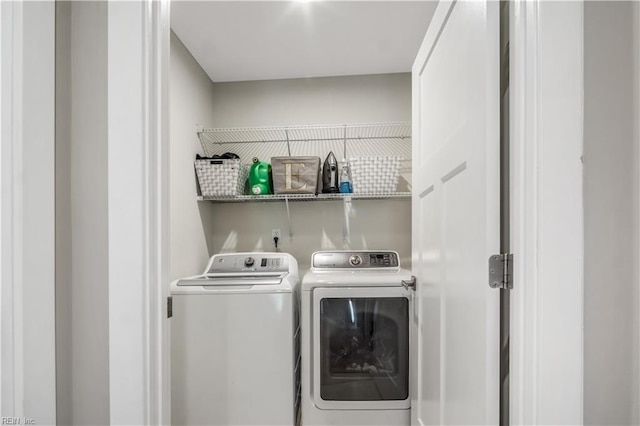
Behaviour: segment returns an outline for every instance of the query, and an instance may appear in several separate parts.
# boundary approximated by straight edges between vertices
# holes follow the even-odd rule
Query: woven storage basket
[[[240,159],[199,159],[194,161],[196,173],[202,196],[234,196],[243,194],[248,173],[248,167],[241,163]]]
[[[357,157],[349,158],[349,162],[352,180],[354,194],[371,193],[387,193],[396,192],[399,179],[399,173],[402,157],[398,156],[381,156],[379,157]]]

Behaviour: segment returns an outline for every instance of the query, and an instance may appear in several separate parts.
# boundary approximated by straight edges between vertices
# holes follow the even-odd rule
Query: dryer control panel
[[[237,273],[250,271],[261,272],[289,272],[289,263],[287,255],[277,254],[255,253],[241,253],[239,254],[222,254],[213,256],[205,274],[222,273]]]
[[[360,269],[383,268],[399,268],[398,254],[393,251],[337,251],[335,252],[317,252],[313,254],[312,264],[313,268],[324,269]]]

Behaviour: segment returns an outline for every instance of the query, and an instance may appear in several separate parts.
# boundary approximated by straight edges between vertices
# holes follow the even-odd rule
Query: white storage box
[[[248,167],[241,163],[240,159],[198,159],[194,161],[197,178],[202,196],[234,196],[243,194],[248,173]]]
[[[320,158],[311,156],[301,156],[295,157],[290,156],[286,157],[271,157],[273,187],[275,194],[318,194],[318,187],[320,164]]]
[[[377,157],[357,157],[349,158],[349,163],[354,194],[391,193],[396,192],[398,187],[400,164],[403,157],[397,156],[379,156]]]

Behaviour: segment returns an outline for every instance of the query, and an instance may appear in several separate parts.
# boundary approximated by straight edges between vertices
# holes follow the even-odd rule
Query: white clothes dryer
[[[299,278],[297,261],[293,256],[283,253],[255,253],[214,254],[203,274],[178,280],[171,284],[171,416],[173,425],[296,425],[299,397]]]
[[[398,253],[391,251],[325,251],[312,254],[311,267],[302,280],[301,302],[302,358],[302,425],[410,425],[409,367],[410,345],[410,332],[409,323],[413,310],[411,292],[402,284],[411,280],[410,272],[400,268]]]

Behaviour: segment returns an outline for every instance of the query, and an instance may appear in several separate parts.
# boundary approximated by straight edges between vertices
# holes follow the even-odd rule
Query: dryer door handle
[[[402,280],[401,282],[404,288],[408,290],[412,290],[415,291],[416,289],[416,277],[412,275],[410,280]]]

